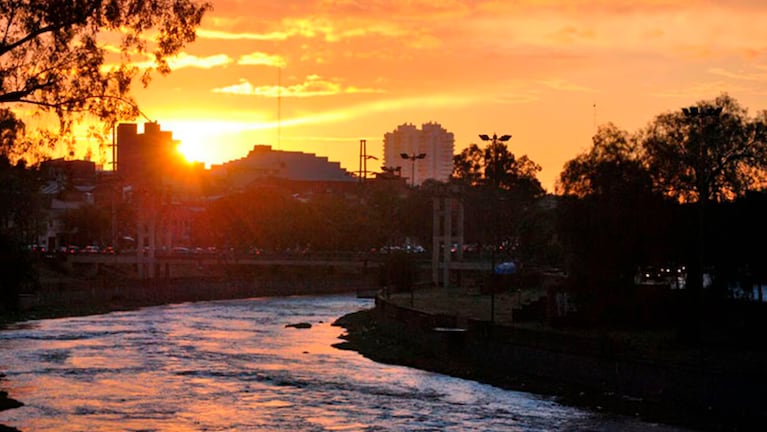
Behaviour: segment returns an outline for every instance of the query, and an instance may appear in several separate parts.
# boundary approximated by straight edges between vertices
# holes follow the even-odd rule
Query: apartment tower
[[[401,167],[402,176],[408,178],[408,182],[420,186],[426,179],[434,179],[440,181],[447,181],[452,173],[453,165],[454,135],[446,130],[438,123],[429,122],[422,125],[421,130],[411,124],[404,124],[397,127],[394,131],[386,133],[384,137],[384,167]],[[424,154],[425,158],[413,160],[403,158],[402,153],[410,156]]]

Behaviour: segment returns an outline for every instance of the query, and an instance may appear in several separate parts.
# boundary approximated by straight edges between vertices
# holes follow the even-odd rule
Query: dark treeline
[[[702,101],[695,107],[659,115],[644,129],[632,134],[611,125],[602,126],[594,137],[593,148],[566,163],[557,186],[560,194],[557,231],[565,253],[564,266],[568,273],[568,286],[578,301],[579,319],[594,323],[623,324],[678,324],[699,331],[701,326],[724,332],[728,326],[744,328],[763,324],[752,306],[762,308],[761,290],[753,290],[758,284],[766,282],[764,241],[767,231],[762,221],[767,201],[764,186],[767,151],[765,112],[752,118],[729,96],[723,95],[712,101]],[[657,292],[641,290],[637,283],[649,280],[685,289]]]

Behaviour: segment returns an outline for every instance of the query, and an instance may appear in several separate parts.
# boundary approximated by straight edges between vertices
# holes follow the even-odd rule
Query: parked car
[[[177,246],[173,248],[172,253],[175,255],[187,255],[191,253],[190,249],[186,247]]]
[[[94,245],[88,245],[83,249],[82,249],[81,253],[88,254],[97,254],[100,252],[100,248],[98,246]]]

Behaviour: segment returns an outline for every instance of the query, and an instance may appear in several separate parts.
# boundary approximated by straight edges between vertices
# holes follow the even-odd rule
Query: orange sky
[[[753,113],[767,107],[767,2],[760,0],[697,1],[647,0],[290,0],[213,0],[214,10],[207,15],[195,41],[172,64],[172,74],[155,78],[148,89],[136,88],[136,96],[143,112],[179,137],[196,157],[213,164],[244,156],[256,144],[269,144],[278,149],[297,150],[326,156],[352,171],[357,170],[359,139],[367,139],[368,153],[381,157],[383,134],[404,123],[439,122],[456,137],[456,152],[478,140],[477,133],[511,134],[510,149],[517,155],[526,154],[544,168],[539,177],[549,192],[564,163],[588,147],[595,125],[611,121],[632,132],[646,125],[655,115],[728,92]],[[278,94],[281,94],[281,126],[278,133]]]

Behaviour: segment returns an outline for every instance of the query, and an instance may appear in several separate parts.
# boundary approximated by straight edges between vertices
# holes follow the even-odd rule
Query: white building
[[[384,167],[401,167],[402,175],[415,185],[420,185],[427,179],[434,179],[440,181],[447,181],[452,173],[453,165],[454,137],[452,133],[448,132],[438,123],[429,122],[422,125],[421,130],[411,124],[404,124],[397,127],[394,131],[386,133],[384,137]],[[424,154],[424,158],[413,160],[402,158],[403,153],[410,156]]]

